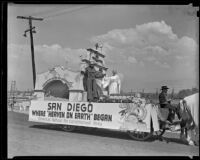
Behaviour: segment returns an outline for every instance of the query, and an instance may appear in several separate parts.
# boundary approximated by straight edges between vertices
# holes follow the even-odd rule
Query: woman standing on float
[[[119,75],[118,75],[116,70],[113,70],[112,72],[113,76],[110,77],[109,92],[109,94],[120,94],[121,85],[121,81]]]

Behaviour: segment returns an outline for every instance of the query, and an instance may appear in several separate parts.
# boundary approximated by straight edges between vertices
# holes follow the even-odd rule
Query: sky
[[[86,48],[94,48],[94,43],[99,43],[103,45],[102,53],[106,55],[105,64],[109,69],[107,73],[110,77],[112,69],[117,69],[122,81],[122,90],[126,92],[131,91],[137,91],[154,92],[163,85],[167,85],[170,89],[174,88],[175,92],[184,89],[195,87],[199,87],[199,44],[199,32],[198,19],[195,14],[197,9],[189,5],[68,5],[23,5],[9,4],[8,11],[8,86],[12,80],[16,80],[17,89],[22,90],[33,89],[30,38],[28,32],[26,37],[23,36],[25,30],[28,29],[28,21],[15,18],[18,16],[31,16],[45,19],[42,21],[32,21],[34,27],[35,25],[34,44],[36,69],[36,73],[41,73],[55,66],[60,65],[75,70],[79,70],[80,55],[86,55]]]

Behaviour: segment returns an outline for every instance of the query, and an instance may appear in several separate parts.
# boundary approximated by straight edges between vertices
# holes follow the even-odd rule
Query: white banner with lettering
[[[46,123],[61,124],[92,127],[102,128],[122,130],[137,130],[146,132],[150,132],[150,121],[152,110],[152,106],[148,105],[137,107],[139,106],[133,103],[99,103],[77,102],[72,102],[50,101],[31,101],[31,106],[29,110],[29,121],[42,122]],[[154,125],[154,130],[157,130]]]

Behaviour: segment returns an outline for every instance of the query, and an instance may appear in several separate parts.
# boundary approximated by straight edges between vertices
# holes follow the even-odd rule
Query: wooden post
[[[21,19],[25,19],[29,20],[29,29],[25,31],[24,36],[26,36],[26,32],[30,32],[30,36],[31,52],[32,63],[33,79],[33,86],[35,89],[36,74],[35,64],[34,53],[34,48],[33,37],[33,33],[35,33],[36,33],[34,29],[34,32],[33,31],[34,28],[35,30],[35,27],[32,27],[32,20],[38,20],[42,21],[44,19],[40,18],[37,18],[29,16],[30,17],[17,16],[17,18]]]

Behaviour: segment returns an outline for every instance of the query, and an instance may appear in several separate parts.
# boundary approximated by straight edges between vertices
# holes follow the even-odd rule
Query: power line
[[[24,15],[27,16],[36,16],[41,15],[39,16],[43,15],[53,12],[54,12],[58,11],[63,10],[72,6],[66,6],[68,7],[64,6],[59,6],[60,7],[56,6],[58,7],[54,7],[50,9],[45,10],[38,12],[34,12],[30,14]],[[63,9],[62,9],[63,7],[65,8]]]
[[[77,8],[76,4],[75,6],[74,4],[72,8],[72,5],[68,6],[70,5],[66,6],[68,7],[64,6],[66,8],[63,8],[63,6],[59,7],[55,7],[50,9],[38,12],[34,12],[30,14],[24,15],[27,17],[31,16],[35,16],[40,15],[40,17],[42,17],[46,19],[49,19],[57,16],[61,16],[61,15],[70,13],[78,11],[84,9],[95,6],[96,5],[90,5],[84,6],[86,5]],[[43,15],[47,15],[48,16],[41,16]],[[52,15],[48,15],[49,13]],[[54,13],[57,12],[59,13]],[[61,9],[62,8],[64,9]]]
[[[78,8],[73,10],[69,10],[59,13],[49,16],[43,17],[46,19],[52,18],[58,16],[60,16],[64,14],[68,14],[74,12],[84,9],[89,8],[94,6],[96,5],[88,5],[90,6],[86,6]]]

